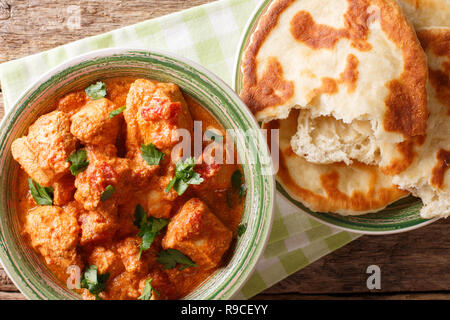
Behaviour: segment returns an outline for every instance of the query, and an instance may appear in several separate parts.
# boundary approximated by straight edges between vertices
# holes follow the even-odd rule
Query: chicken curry
[[[178,147],[182,137],[173,133],[182,131],[193,141],[194,121],[200,121],[202,134],[201,149],[205,150],[215,144],[226,144],[227,136],[224,129],[211,114],[191,97],[181,91],[177,85],[144,79],[122,78],[110,78],[67,94],[55,101],[54,111],[41,116],[29,128],[27,135],[15,140],[11,147],[12,155],[21,167],[17,179],[17,209],[23,236],[59,280],[68,283],[73,271],[79,270],[79,281],[75,289],[86,299],[178,299],[188,294],[218,268],[225,265],[235,239],[245,226],[240,225],[246,189],[241,166],[236,162],[223,164],[213,159],[205,159],[204,152],[199,156],[186,157],[186,149]]]

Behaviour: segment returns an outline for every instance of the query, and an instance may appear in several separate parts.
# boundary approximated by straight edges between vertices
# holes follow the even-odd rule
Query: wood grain
[[[449,263],[450,251],[450,236],[448,232],[450,225],[450,220],[442,220],[421,229],[402,234],[385,236],[365,236],[358,239],[348,245],[325,257],[265,291],[265,294],[327,294],[332,293],[336,294],[369,293],[434,292],[450,292],[450,275],[447,271]],[[381,290],[369,290],[366,285],[367,276],[366,271],[369,265],[378,265],[381,269]]]
[[[8,0],[0,0],[0,63],[49,49],[76,40],[140,22],[146,20],[210,2],[212,0],[146,0],[110,0],[106,1],[100,0]],[[80,25],[74,24],[79,9]]]
[[[422,229],[403,234],[379,237],[364,236],[282,281],[255,298],[260,299],[444,299],[450,299],[450,275],[448,271],[450,252],[450,221],[441,221]],[[146,1],[132,0],[111,0],[107,2],[100,0],[62,0],[58,1],[46,0],[0,0],[0,63],[52,48],[73,41],[152,18],[209,2],[208,0],[150,0]],[[382,273],[382,289],[378,291],[369,291],[366,286],[366,267],[373,264],[380,265]],[[4,272],[0,267],[0,299],[24,299]],[[81,12],[80,28],[69,28],[74,9],[77,5]],[[4,116],[1,91],[0,90],[0,118]]]
[[[397,293],[395,294],[345,294],[335,295],[331,294],[325,295],[311,295],[291,294],[269,295],[260,295],[250,300],[362,300],[360,299],[369,300],[450,300],[450,295],[445,293]]]

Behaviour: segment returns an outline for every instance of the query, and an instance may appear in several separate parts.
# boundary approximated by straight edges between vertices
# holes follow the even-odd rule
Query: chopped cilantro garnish
[[[164,158],[165,154],[157,149],[155,145],[151,143],[147,145],[141,145],[141,155],[146,162],[150,165],[159,165],[160,161]]]
[[[237,232],[239,237],[241,237],[245,232],[247,228],[247,223],[243,224],[242,224],[238,226]]]
[[[103,82],[100,81],[96,83],[91,85],[85,89],[86,94],[94,100],[97,100],[105,97],[107,93],[106,90],[106,84]]]
[[[152,278],[145,280],[145,286],[142,295],[137,299],[142,300],[150,300],[152,295],[152,291],[155,292],[156,295],[160,296],[160,295],[153,287],[151,283],[152,282]]]
[[[75,176],[80,173],[84,171],[89,164],[89,162],[87,159],[87,154],[85,149],[81,149],[77,151],[76,151],[70,155],[70,156],[66,161],[71,163],[70,169],[71,173]]]
[[[246,195],[245,194],[247,189],[246,185],[242,182],[242,178],[243,178],[242,174],[240,170],[236,170],[233,174],[231,178],[232,188],[239,193],[239,197],[241,198]]]
[[[109,277],[109,273],[103,274],[98,274],[97,266],[91,264],[84,272],[81,281],[81,288],[87,288],[91,294],[95,295],[96,299],[100,299],[98,295],[106,289],[106,283]]]
[[[186,256],[181,252],[177,250],[173,249],[169,249],[162,251],[158,254],[158,258],[157,261],[164,266],[164,269],[170,269],[175,268],[178,263],[179,265],[178,270],[182,270],[189,267],[198,267],[190,258]]]
[[[239,197],[241,198],[245,196],[247,189],[246,185],[244,184],[243,183],[239,189]]]
[[[151,217],[147,217],[146,213],[141,205],[137,205],[134,216],[135,218],[134,225],[138,227],[139,231],[137,235],[142,238],[142,242],[140,246],[139,255],[139,259],[140,259],[142,252],[149,249],[155,238],[164,227],[170,222],[166,219],[159,219]]]
[[[126,106],[123,106],[114,110],[109,113],[109,117],[110,119],[122,113],[126,108]]]
[[[176,194],[181,195],[187,190],[188,186],[192,184],[197,185],[201,184],[204,180],[200,175],[200,174],[194,171],[195,164],[195,160],[192,156],[191,158],[187,158],[184,162],[181,160],[176,163],[175,175],[166,188],[165,191],[167,194],[172,188],[178,193]]]
[[[40,205],[52,205],[53,203],[53,188],[49,187],[44,187],[30,178],[29,177],[28,182],[29,188],[31,192],[31,194],[36,203]]]
[[[112,185],[108,185],[102,193],[100,197],[101,202],[102,201],[105,201],[112,197],[115,191],[115,189]]]
[[[213,141],[218,142],[222,142],[224,137],[216,132],[212,130],[206,130],[205,133],[206,136]]]

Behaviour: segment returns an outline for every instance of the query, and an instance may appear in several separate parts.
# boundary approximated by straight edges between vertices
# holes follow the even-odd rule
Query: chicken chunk
[[[125,77],[119,79],[115,78],[111,79],[105,79],[104,82],[106,86],[107,90],[107,98],[113,102],[117,107],[121,107],[126,105],[126,100],[131,84],[136,80],[133,78],[129,78]]]
[[[117,251],[121,258],[127,272],[131,273],[140,274],[144,274],[148,272],[148,266],[144,259],[140,259],[139,254],[139,248],[141,243],[141,239],[137,237],[128,237],[123,240],[117,244]]]
[[[31,246],[39,252],[51,269],[57,270],[59,274],[64,274],[68,267],[72,265],[77,265],[82,268],[81,260],[77,253],[76,249],[79,242],[79,227],[76,219],[59,207],[53,206],[40,206],[30,211],[27,215],[24,226],[24,232],[30,237]]]
[[[94,147],[90,146],[86,148],[88,156],[89,164],[85,171],[81,172],[76,176],[75,185],[77,189],[75,193],[75,199],[82,204],[86,210],[94,210],[100,204],[102,194],[106,189],[110,185],[114,187],[114,191],[112,195],[106,202],[111,201],[119,203],[127,202],[127,194],[132,186],[130,184],[132,172],[129,165],[129,160],[115,157],[114,154],[115,148],[106,146]]]
[[[114,250],[105,246],[97,246],[89,253],[87,260],[89,265],[93,265],[97,266],[99,274],[104,274],[109,273],[111,278],[116,276],[124,271],[124,267],[121,259],[118,253]]]
[[[139,285],[141,280],[140,276],[133,273],[127,272],[126,271],[111,279],[107,281],[107,285],[106,292],[100,294],[100,297],[109,299],[110,300],[136,300],[140,295]]]
[[[178,299],[179,295],[175,286],[170,280],[168,276],[162,271],[158,270],[153,270],[152,272],[140,281],[139,286],[140,293],[142,294],[144,290],[146,281],[150,279],[152,288],[153,288],[151,296],[151,300],[171,300]]]
[[[53,204],[57,206],[62,206],[67,204],[73,200],[74,193],[75,191],[74,182],[75,178],[71,175],[67,175],[57,181],[52,185],[54,192]]]
[[[70,93],[64,96],[60,99],[58,100],[57,105],[57,110],[61,111],[65,113],[66,113],[69,118],[85,105],[89,100],[89,99],[84,90],[79,90]]]
[[[173,141],[172,134],[175,134],[175,129],[185,129],[192,132],[193,122],[187,104],[178,86],[170,83],[159,83],[149,80],[143,79],[139,79],[132,84],[127,98],[127,107],[124,113],[125,120],[127,124],[127,146],[129,150],[139,149],[142,144],[147,144],[152,143],[159,149],[168,152],[178,142],[178,138]]]
[[[127,156],[130,161],[130,165],[132,172],[133,176],[132,178],[134,182],[134,186],[139,189],[141,189],[151,184],[152,177],[156,174],[160,167],[159,165],[148,165],[142,157],[140,151],[136,150],[135,152],[128,152]]]
[[[168,226],[167,232],[162,242],[163,249],[175,249],[180,251],[191,258],[195,263],[207,269],[214,268],[219,264],[224,254],[228,249],[231,243],[232,237],[232,231],[227,228],[207,207],[201,200],[194,198],[186,203],[181,209],[172,219]]]
[[[172,177],[170,176],[163,176],[161,177],[155,177],[152,181],[151,185],[153,186],[150,190],[141,197],[140,203],[144,208],[148,215],[157,218],[163,218],[167,219],[171,218],[172,214],[171,214],[175,199],[178,197],[177,193],[172,189],[166,193],[165,189],[169,184]]]
[[[204,181],[201,184],[193,186],[196,191],[204,191],[204,193],[212,192],[210,190],[219,191],[225,191],[231,187],[231,178],[234,172],[239,169],[237,165],[222,165],[215,163],[209,164],[203,163],[195,167],[195,171],[200,174]]]
[[[14,141],[11,147],[12,154],[15,160],[22,166],[29,176],[43,186],[48,187],[54,182],[69,172],[69,163],[65,160],[75,151],[76,143],[76,139],[70,132],[70,122],[68,117],[62,112],[58,111],[54,111],[40,117],[34,124],[30,126],[28,135]]]
[[[94,210],[88,211],[82,210],[78,217],[78,221],[81,227],[81,233],[80,244],[83,245],[90,243],[109,240],[112,239],[115,233],[119,229],[118,216],[118,211],[116,205],[110,202],[110,203],[101,204]]]
[[[102,145],[113,144],[116,140],[118,134],[121,121],[119,117],[110,118],[109,114],[118,107],[108,99],[103,98],[97,100],[91,101],[84,106],[76,113],[71,118],[71,125],[70,130],[72,134],[84,144]]]
[[[204,201],[209,207],[212,210],[216,213],[218,217],[222,219],[224,215],[231,216],[225,212],[219,211],[224,202],[229,206],[241,201],[239,194],[239,191],[235,192],[227,192],[231,190],[237,191],[232,186],[232,177],[234,173],[239,168],[238,165],[230,165],[232,164],[221,165],[214,163],[210,164],[202,163],[195,168],[195,171],[200,174],[204,181],[198,185],[193,185],[192,187],[196,195]],[[228,219],[221,220],[229,227]]]

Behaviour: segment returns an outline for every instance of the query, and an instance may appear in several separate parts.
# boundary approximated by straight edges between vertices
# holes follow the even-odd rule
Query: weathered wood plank
[[[2,6],[0,12],[0,63],[35,53],[90,36],[133,24],[149,19],[203,4],[213,0],[192,0],[188,1],[180,0],[110,0],[106,2],[102,0],[30,0],[26,1],[20,0],[2,0],[1,3],[9,4],[7,8]]]
[[[450,292],[448,293],[409,293],[387,294],[366,294],[344,295],[345,294],[337,295],[304,295],[298,294],[266,295],[261,295],[251,300],[359,300],[363,299],[368,300],[450,300]]]
[[[265,294],[281,294],[288,293],[311,294],[342,293],[369,293],[366,283],[367,277],[366,270],[369,265],[378,265],[381,269],[381,291],[386,293],[401,292],[450,291],[450,275],[448,271],[450,252],[450,236],[448,232],[450,225],[450,220],[442,220],[424,228],[406,233],[396,235],[371,237],[365,236],[325,257],[267,290]]]
[[[25,296],[18,292],[0,292],[0,300],[26,300]]]
[[[17,289],[9,278],[1,266],[0,268],[0,292],[15,292],[19,291]]]

